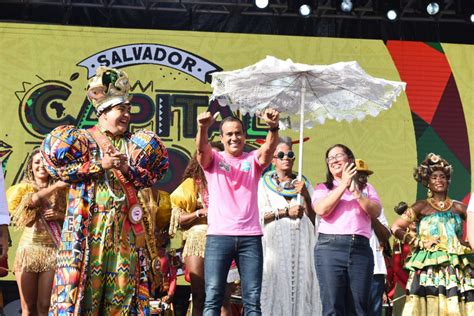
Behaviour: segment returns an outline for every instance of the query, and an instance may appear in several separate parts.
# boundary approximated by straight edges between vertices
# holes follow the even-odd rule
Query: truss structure
[[[66,10],[75,8],[104,9],[108,11],[123,10],[154,12],[200,13],[226,15],[260,16],[291,17],[296,17],[296,2],[301,0],[270,0],[269,6],[265,9],[257,9],[252,0],[95,0],[0,0],[0,6],[4,4],[15,5],[19,8],[34,7],[60,6]],[[353,11],[349,14],[341,12],[338,8],[340,1],[334,0],[312,0],[313,6],[313,13],[308,19],[348,19],[371,20],[386,20],[386,11],[389,7],[388,3],[394,3],[399,9],[398,21],[409,21],[446,23],[468,23],[466,11],[464,7],[471,0],[440,0],[441,5],[440,12],[433,17],[427,15],[423,6],[424,1],[418,0],[399,0],[395,1],[379,0],[352,0],[354,7]]]

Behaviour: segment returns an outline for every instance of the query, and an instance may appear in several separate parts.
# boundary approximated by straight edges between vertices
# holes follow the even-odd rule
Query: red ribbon
[[[55,221],[48,221],[45,219],[43,214],[41,214],[41,219],[43,222],[45,226],[47,231],[52,238],[57,248],[59,249],[61,242],[61,228],[59,224]]]
[[[111,169],[115,177],[117,178],[123,189],[128,203],[129,208],[134,205],[139,203],[135,187],[129,180],[125,178],[121,171],[116,169]],[[113,146],[109,139],[102,133],[98,130],[97,126],[95,126],[89,129],[92,136],[99,146],[104,153],[107,149],[113,147]],[[146,232],[141,222],[133,224],[127,216],[124,225],[124,229],[126,233],[132,228],[136,237],[143,235]]]

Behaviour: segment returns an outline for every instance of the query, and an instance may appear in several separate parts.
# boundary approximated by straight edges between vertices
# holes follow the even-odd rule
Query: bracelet
[[[278,208],[276,212],[274,212],[274,220],[279,220],[279,211]]]
[[[200,215],[198,210],[196,210],[195,214],[196,212],[196,218],[200,218]]]
[[[278,131],[280,129],[279,126],[275,126],[277,127],[273,127],[269,129],[269,131],[274,132]]]
[[[410,231],[407,227],[405,234],[404,233],[402,240],[401,238],[402,243],[406,243],[407,242],[406,239],[409,235],[410,237]]]
[[[417,220],[417,215],[414,210],[410,207],[405,210],[405,211],[401,216],[401,218],[410,223],[411,223]]]

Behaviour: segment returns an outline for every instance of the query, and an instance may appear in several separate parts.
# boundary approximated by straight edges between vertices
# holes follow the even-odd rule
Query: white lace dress
[[[314,248],[317,237],[314,232],[317,232],[318,219],[316,219],[316,229],[305,214],[298,223],[294,220],[285,217],[271,222],[266,225],[263,224],[264,212],[275,212],[290,205],[283,196],[270,189],[260,180],[258,192],[258,199],[261,222],[264,230],[263,243],[263,252],[264,256],[261,301],[262,315],[280,315],[285,316],[292,315],[299,316],[320,315],[322,311],[319,292],[319,286],[316,275],[314,260]],[[311,196],[313,190],[309,186],[308,190]]]

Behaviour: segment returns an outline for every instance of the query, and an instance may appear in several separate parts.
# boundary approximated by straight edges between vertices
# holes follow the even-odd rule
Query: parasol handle
[[[304,107],[305,101],[306,85],[306,81],[304,77],[302,77],[304,76],[300,77],[301,83],[301,92],[300,115],[300,120],[299,141],[298,164],[298,171],[297,180],[300,181],[302,180],[303,153],[304,135]],[[301,205],[301,194],[297,194],[297,201],[298,205]]]
[[[306,81],[304,76],[300,76],[301,84],[301,92],[300,115],[299,145],[298,164],[298,171],[297,180],[300,181],[302,180],[302,169],[303,159],[304,129],[304,107],[305,101],[306,85]],[[297,194],[297,205],[301,205],[301,194]],[[295,224],[298,228],[300,224],[300,220],[299,218],[295,220]]]

